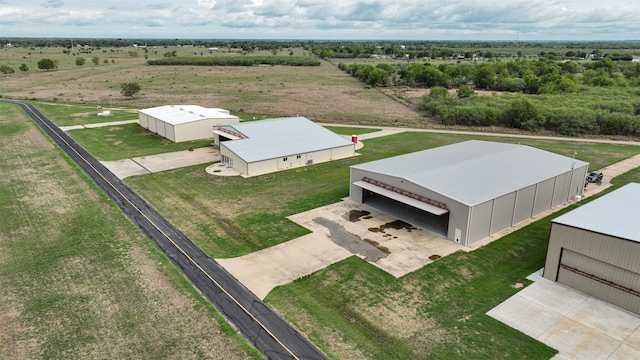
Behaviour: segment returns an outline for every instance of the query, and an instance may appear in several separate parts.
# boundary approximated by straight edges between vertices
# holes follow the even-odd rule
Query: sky
[[[424,0],[160,0],[105,0],[101,1],[81,0],[0,0],[0,37],[124,38],[143,39],[278,39],[301,40],[450,40],[559,41],[640,40],[640,1],[636,0]]]

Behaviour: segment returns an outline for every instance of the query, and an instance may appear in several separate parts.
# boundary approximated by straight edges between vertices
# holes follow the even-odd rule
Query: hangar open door
[[[367,205],[431,233],[447,238],[448,234],[449,218],[449,211],[421,201],[365,182],[360,181],[353,184],[362,188],[362,202]]]

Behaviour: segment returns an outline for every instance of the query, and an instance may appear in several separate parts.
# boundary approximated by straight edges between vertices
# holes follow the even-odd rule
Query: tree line
[[[376,65],[357,63],[347,64],[340,62],[338,67],[369,85],[379,87],[405,87],[430,88],[429,94],[422,97],[418,105],[419,110],[444,125],[487,126],[500,126],[530,131],[547,130],[570,136],[583,135],[611,135],[640,136],[640,63],[625,61],[614,61],[609,58],[585,62],[516,59],[507,61],[499,60],[472,62],[451,62],[434,65],[427,62],[410,62],[380,63]],[[488,90],[499,96],[477,96],[477,90]]]

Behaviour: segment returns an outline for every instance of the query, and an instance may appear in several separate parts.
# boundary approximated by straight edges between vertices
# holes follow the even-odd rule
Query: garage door
[[[440,215],[439,216],[421,209],[372,191],[363,189],[363,203],[414,226],[447,239],[448,234],[449,212]]]
[[[640,314],[640,274],[632,272],[622,268],[579,253],[563,248],[561,254],[561,258],[557,281],[587,294],[601,299],[627,310]]]

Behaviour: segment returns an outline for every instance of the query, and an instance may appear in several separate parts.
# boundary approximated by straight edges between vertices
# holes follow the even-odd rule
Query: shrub
[[[4,74],[11,74],[15,72],[15,71],[12,67],[2,64],[4,65],[0,65],[0,72]]]

